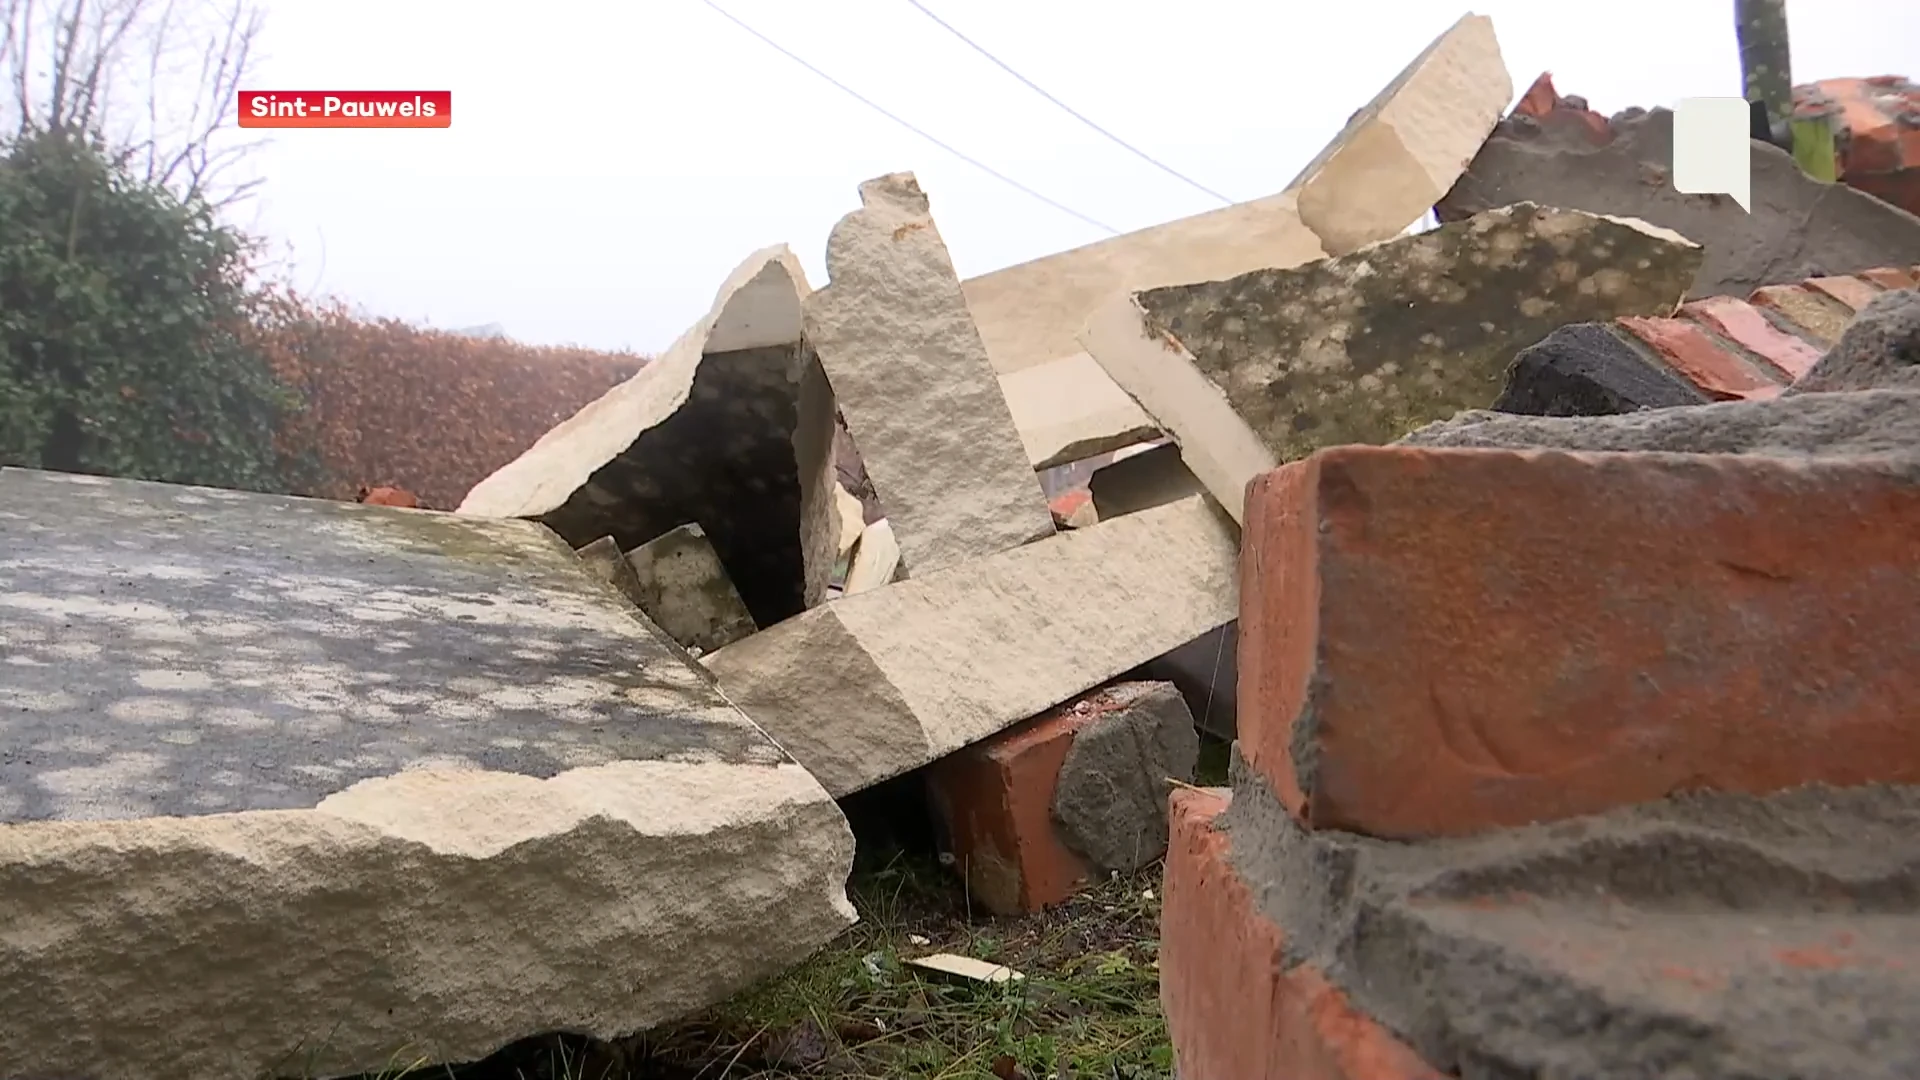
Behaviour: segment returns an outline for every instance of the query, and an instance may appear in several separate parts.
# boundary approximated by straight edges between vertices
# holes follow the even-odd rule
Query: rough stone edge
[[[640,434],[687,402],[701,358],[707,353],[789,344],[802,340],[801,307],[811,290],[799,261],[784,244],[758,250],[735,268],[718,291],[709,311],[657,358],[542,436],[525,453],[474,485],[454,512],[465,515],[532,518],[559,508],[600,469],[631,447]]]
[[[0,824],[0,903],[10,914],[0,945],[0,987],[14,983],[48,945],[95,951],[102,972],[174,952],[211,890],[191,852],[234,869],[234,890],[278,891],[313,920],[339,920],[342,939],[381,934],[410,918],[423,928],[443,906],[435,892],[471,884],[473,863],[555,861],[589,868],[609,887],[600,913],[613,925],[634,923],[632,888],[672,843],[768,825],[784,835],[778,849],[821,859],[812,894],[788,889],[759,906],[801,945],[758,954],[758,972],[717,986],[705,956],[689,954],[677,979],[648,978],[638,994],[583,988],[583,1001],[627,1001],[628,1011],[569,1016],[565,1004],[522,991],[526,950],[476,950],[462,955],[455,985],[417,986],[449,970],[394,964],[372,969],[389,977],[384,991],[357,978],[356,993],[421,1005],[415,1013],[387,1010],[380,1031],[354,1030],[317,1015],[304,1038],[326,1041],[317,1063],[330,1075],[387,1069],[400,1051],[438,1061],[477,1060],[517,1037],[562,1029],[613,1039],[666,1022],[798,962],[858,920],[845,891],[855,844],[845,817],[815,778],[799,765],[743,766],[712,762],[627,761],[571,770],[544,780],[505,772],[420,769],[362,781],[305,810],[253,811],[186,818]],[[294,1029],[235,1028],[229,1017],[202,1012],[198,994],[174,998],[168,1044],[122,1038],[111,1048],[115,1017],[95,1017],[96,1032],[41,1028],[19,1012],[0,1036],[0,1073],[22,1076],[57,1066],[93,1073],[217,1076],[261,1073],[285,1066],[304,1036]],[[385,879],[407,872],[406,911],[369,911],[362,904],[342,904],[336,890],[341,879]],[[285,942],[271,929],[258,940],[226,943],[222,965],[230,969],[250,943],[258,966],[287,966],[287,956],[266,954]],[[553,880],[551,927],[577,922],[591,892]],[[707,981],[710,1001],[648,1001],[643,987]],[[44,888],[61,866],[84,877],[97,864],[75,905],[74,888]],[[527,911],[495,912],[509,936],[526,943]],[[474,987],[496,988],[511,1011],[471,1007]],[[284,1015],[307,1014],[326,1003],[289,997],[277,1010]],[[292,938],[311,942],[331,937],[306,922]],[[282,920],[290,914],[283,903],[267,914]],[[445,886],[419,876],[438,870]],[[454,994],[464,1009],[443,1011]],[[491,957],[495,971],[473,968]]]

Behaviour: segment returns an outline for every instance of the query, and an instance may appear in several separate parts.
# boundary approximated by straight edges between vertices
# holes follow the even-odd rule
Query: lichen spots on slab
[[[357,780],[446,762],[537,777],[627,759],[776,765],[783,756],[696,671],[672,653],[551,532],[538,524],[0,469],[0,626],[6,690],[0,694],[0,806],[7,820],[86,819],[305,807]]]
[[[1703,255],[1697,246],[1602,216],[1521,204],[1298,268],[1261,270],[1223,281],[1148,290],[1137,298],[1150,320],[1176,338],[1254,432],[1284,460],[1298,459],[1328,444],[1389,442],[1413,428],[1496,400],[1514,354],[1562,325],[1632,314],[1666,314],[1684,293]]]

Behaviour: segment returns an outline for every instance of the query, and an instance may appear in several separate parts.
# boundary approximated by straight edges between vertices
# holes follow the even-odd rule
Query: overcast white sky
[[[826,233],[856,202],[860,180],[899,169],[917,172],[960,273],[967,277],[1109,235],[1028,197],[904,130],[763,44],[698,0],[268,0],[263,56],[250,90],[452,90],[456,109],[450,130],[278,131],[253,166],[267,182],[247,221],[291,249],[295,284],[346,298],[370,312],[448,329],[496,322],[521,342],[659,351],[705,310],[724,275],[755,248],[788,242],[821,286]],[[1431,0],[1180,0],[923,0],[927,7],[1066,103],[1207,187],[1239,201],[1277,192],[1384,82],[1467,9]],[[1108,142],[982,58],[903,0],[715,0],[773,40],[947,143],[1097,221],[1125,232],[1221,205]],[[1740,91],[1730,0],[1481,0],[1471,10],[1492,16],[1518,94],[1542,70],[1602,111]],[[1920,5],[1903,0],[1792,0],[1795,80],[1891,73],[1920,77]]]

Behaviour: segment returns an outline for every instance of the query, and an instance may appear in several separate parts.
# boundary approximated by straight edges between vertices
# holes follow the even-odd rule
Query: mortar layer
[[[1576,820],[1443,841],[1393,842],[1298,827],[1254,772],[1235,758],[1233,804],[1226,817],[1234,865],[1287,936],[1289,963],[1313,963],[1436,1067],[1468,1080],[1516,1077],[1686,1076],[1695,1080],[1867,1080],[1920,1074],[1920,788],[1809,788],[1764,798],[1701,793]]]

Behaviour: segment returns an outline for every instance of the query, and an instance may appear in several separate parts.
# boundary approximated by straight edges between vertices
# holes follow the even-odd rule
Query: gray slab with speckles
[[[84,820],[308,807],[360,780],[423,765],[463,765],[546,778],[568,769],[630,759],[775,764],[786,758],[694,670],[673,655],[606,586],[587,575],[565,543],[538,524],[8,469],[0,471],[0,821]]]

